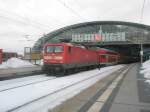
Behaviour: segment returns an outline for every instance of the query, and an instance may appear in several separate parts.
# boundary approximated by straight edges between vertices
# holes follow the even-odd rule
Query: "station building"
[[[53,43],[66,42],[70,42],[76,44],[80,44],[89,47],[97,47],[106,48],[117,51],[118,52],[135,57],[140,57],[141,46],[144,53],[150,48],[150,26],[142,24],[128,22],[116,21],[93,21],[95,22],[91,22],[81,23],[65,27],[51,32],[47,34],[42,37],[35,43],[33,47],[32,52],[41,52],[43,48],[43,46],[47,43]]]

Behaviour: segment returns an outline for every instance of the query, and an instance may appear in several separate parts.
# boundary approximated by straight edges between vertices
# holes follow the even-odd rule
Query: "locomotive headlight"
[[[50,56],[44,56],[44,59],[52,59],[52,57]]]
[[[55,56],[54,59],[59,60],[63,59],[63,57],[61,56]]]

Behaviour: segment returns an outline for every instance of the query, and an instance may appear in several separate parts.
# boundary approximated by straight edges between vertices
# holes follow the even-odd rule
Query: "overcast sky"
[[[4,49],[4,51],[12,51],[16,52],[23,53],[23,48],[26,47],[32,47],[35,41],[43,35],[48,33],[59,28],[69,25],[83,22],[94,21],[108,20],[137,22],[138,23],[140,22],[140,18],[142,7],[143,1],[145,0],[0,0],[0,48]],[[144,24],[150,25],[150,0],[146,0],[145,4],[143,17],[142,22]]]

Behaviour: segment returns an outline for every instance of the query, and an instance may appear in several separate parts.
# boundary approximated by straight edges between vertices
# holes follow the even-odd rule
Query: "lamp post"
[[[141,66],[143,62],[143,45],[141,41],[141,49],[140,53],[141,61]]]
[[[140,41],[140,45],[141,51],[140,50],[141,62],[141,66],[143,62],[143,42],[147,40],[147,37],[146,39],[148,32],[149,31],[143,31],[142,35],[143,33],[142,38]]]

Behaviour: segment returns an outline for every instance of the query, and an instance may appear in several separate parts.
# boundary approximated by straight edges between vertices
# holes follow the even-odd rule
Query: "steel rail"
[[[57,77],[53,78],[51,78],[43,80],[30,83],[26,84],[24,84],[17,86],[5,89],[1,90],[0,91],[1,92],[2,92],[14,89],[26,86],[30,85],[44,82],[56,79]]]

